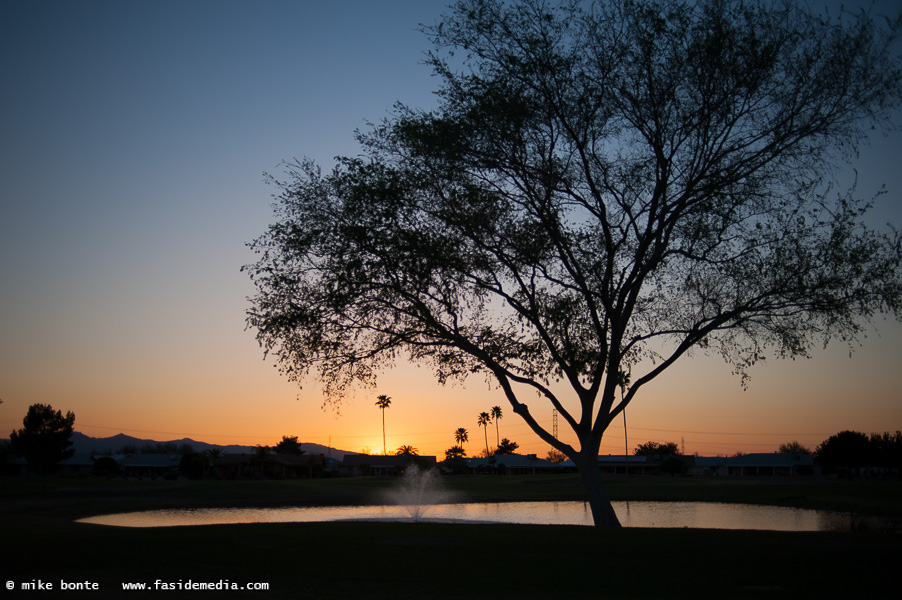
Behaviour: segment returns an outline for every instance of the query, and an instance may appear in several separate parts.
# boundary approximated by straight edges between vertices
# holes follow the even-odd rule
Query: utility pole
[[[624,407],[623,412],[624,427],[625,447],[625,464],[626,462],[625,470],[627,478],[629,474],[628,467],[629,458],[628,443],[627,427],[626,420],[626,412]]]

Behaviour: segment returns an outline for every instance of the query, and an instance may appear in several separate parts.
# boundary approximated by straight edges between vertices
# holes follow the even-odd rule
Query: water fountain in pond
[[[386,493],[386,500],[393,504],[405,507],[414,521],[418,521],[422,514],[432,505],[447,503],[451,501],[452,494],[444,489],[439,473],[433,469],[422,469],[415,465],[410,465],[398,483]]]

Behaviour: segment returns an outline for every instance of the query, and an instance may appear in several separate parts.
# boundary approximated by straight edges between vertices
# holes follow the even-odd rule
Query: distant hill
[[[146,445],[167,444],[174,444],[178,446],[188,444],[197,452],[213,449],[219,449],[224,453],[234,454],[249,453],[254,451],[254,446],[211,444],[186,438],[162,441],[138,438],[126,435],[121,433],[113,436],[102,438],[96,438],[85,435],[79,432],[73,432],[71,439],[76,453],[82,454],[116,452],[124,446],[137,446],[139,449]],[[317,455],[322,454],[337,460],[342,460],[345,454],[358,454],[356,453],[327,447],[316,443],[302,443],[301,448],[307,454]]]

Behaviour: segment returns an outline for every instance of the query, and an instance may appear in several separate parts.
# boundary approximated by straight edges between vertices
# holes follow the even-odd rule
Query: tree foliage
[[[299,440],[297,436],[282,436],[282,440],[273,447],[273,451],[277,454],[288,455],[294,455],[299,456],[305,453],[301,448],[302,444]]]
[[[454,433],[454,439],[458,446],[462,448],[463,443],[468,442],[468,432],[466,428],[462,427],[456,429]]]
[[[868,467],[886,470],[896,470],[898,476],[902,477],[902,431],[867,434],[858,431],[844,430],[828,438],[818,446],[815,453],[817,462],[827,470],[839,470],[851,474],[858,473],[863,468]]]
[[[419,452],[418,449],[410,445],[402,445],[397,448],[394,455],[403,456],[419,456]]]
[[[780,444],[778,451],[780,453],[787,453],[794,454],[796,453],[813,455],[811,450],[799,442],[795,440],[794,441]]]
[[[899,316],[902,305],[902,244],[896,232],[877,232],[862,225],[869,203],[835,187],[832,170],[854,156],[871,127],[887,124],[902,95],[897,39],[900,19],[878,22],[865,13],[828,19],[789,1],[690,0],[551,4],[538,0],[506,4],[490,0],[461,0],[438,25],[423,29],[435,47],[429,59],[440,79],[440,107],[430,113],[398,104],[394,115],[359,136],[363,155],[341,158],[327,175],[309,160],[287,166],[287,180],[277,180],[277,221],[252,245],[260,260],[247,267],[258,289],[247,317],[266,353],[275,353],[285,374],[300,382],[313,372],[333,401],[354,381],[369,381],[400,358],[431,365],[439,382],[480,374],[497,383],[514,411],[546,442],[575,461],[586,484],[597,523],[616,523],[595,466],[604,430],[644,387],[693,349],[721,355],[742,376],[765,355],[805,356],[811,347],[835,339],[855,341],[868,318],[881,311]],[[576,447],[554,438],[529,410],[536,394],[552,405],[576,434]],[[619,374],[631,373],[631,385],[617,398]]]
[[[545,460],[555,464],[561,463],[567,460],[567,458],[564,454],[557,450],[551,448],[546,455]]]
[[[653,441],[649,441],[643,444],[637,445],[633,453],[636,456],[675,456],[680,455],[679,447],[676,442],[658,443]]]
[[[12,448],[17,455],[24,457],[31,470],[38,474],[48,474],[55,471],[59,462],[71,457],[74,453],[70,439],[73,432],[75,414],[69,410],[64,417],[60,410],[54,411],[52,406],[38,403],[30,406],[23,420],[23,428],[11,432],[10,441]]]
[[[507,455],[514,454],[519,447],[519,444],[506,438],[503,438],[498,445],[494,453],[496,455]]]
[[[452,446],[445,451],[445,460],[462,459],[466,457],[466,452],[462,446]]]

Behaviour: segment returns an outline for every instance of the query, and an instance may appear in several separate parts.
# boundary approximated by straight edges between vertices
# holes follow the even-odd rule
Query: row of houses
[[[330,466],[322,455],[291,455],[269,454],[262,457],[252,454],[224,454],[198,467],[201,476],[225,479],[273,478],[283,479],[312,477],[321,473]],[[180,476],[185,467],[182,455],[171,453],[157,453],[99,456],[78,453],[58,464],[58,471],[60,475],[79,476],[98,474],[116,475],[128,478],[151,479]],[[12,466],[19,473],[28,472],[24,459],[17,459]]]
[[[499,455],[487,458],[467,458],[455,463],[437,462],[436,456],[405,456],[346,454],[341,462],[318,455],[291,455],[269,454],[263,457],[252,454],[224,454],[203,465],[202,476],[226,479],[275,478],[284,479],[314,477],[326,472],[341,476],[397,476],[402,474],[412,462],[422,467],[441,467],[444,471],[477,474],[527,475],[577,472],[573,461],[553,463],[534,454],[521,455],[517,454]],[[597,457],[599,470],[605,475],[655,475],[671,469],[661,469],[666,460],[679,460],[681,474],[698,477],[790,477],[815,474],[814,460],[810,455],[798,453],[762,453],[728,457],[680,456],[676,457],[609,455]],[[119,476],[149,479],[179,476],[184,467],[181,454],[138,454],[111,456],[77,455],[60,463],[60,473],[66,475],[90,475],[102,470]],[[104,469],[97,469],[103,460]]]
[[[662,465],[667,459],[679,461],[681,473],[699,477],[745,477],[752,476],[789,477],[815,474],[814,458],[807,454],[795,453],[763,453],[729,457],[710,457],[680,456],[676,457],[612,455],[598,456],[598,468],[605,475],[655,475],[662,472]],[[577,471],[575,464],[569,460],[555,464],[534,454],[523,455],[510,454],[483,458],[467,458],[456,465],[462,472],[519,475],[546,474]],[[370,475],[396,475],[401,473],[413,459],[422,465],[437,465],[435,456],[426,457],[346,455],[340,468],[347,474]],[[452,465],[440,463],[446,469],[450,469]]]

